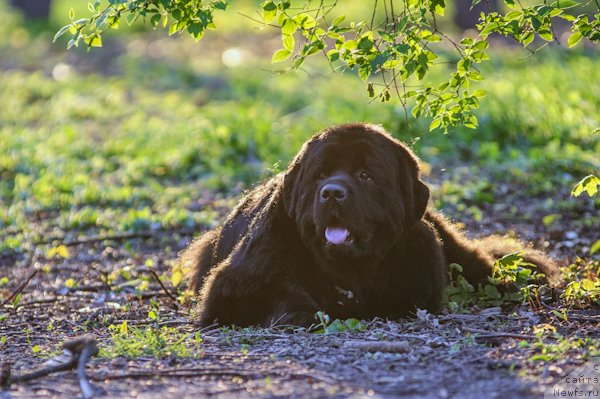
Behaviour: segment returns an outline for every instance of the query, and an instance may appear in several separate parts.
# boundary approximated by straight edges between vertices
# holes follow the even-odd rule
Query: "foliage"
[[[536,304],[539,287],[538,283],[541,276],[535,272],[535,265],[525,262],[520,253],[506,255],[496,261],[493,268],[493,276],[487,279],[489,283],[474,287],[461,275],[463,268],[457,264],[451,264],[449,269],[450,283],[445,289],[446,305],[449,311],[454,313],[463,311],[467,308],[475,305],[480,307],[499,306],[505,303],[517,303],[528,302]]]
[[[562,295],[565,300],[566,304],[575,307],[587,307],[591,305],[600,305],[600,260],[586,261],[578,257],[574,263],[562,268],[563,279],[568,283]],[[600,246],[600,242],[595,244]]]
[[[600,184],[600,178],[592,174],[590,174],[577,183],[572,192],[572,195],[577,197],[581,195],[585,191],[589,197],[594,197],[598,192],[598,187]]]
[[[313,333],[318,334],[326,334],[324,335],[335,334],[341,332],[358,332],[366,330],[366,325],[359,320],[351,318],[344,320],[334,319],[336,320],[331,321],[329,315],[321,311],[320,311],[315,314],[315,318],[318,322],[312,327]]]
[[[395,95],[403,105],[414,98],[413,116],[431,116],[430,129],[461,125],[475,129],[479,122],[473,113],[486,93],[483,89],[470,90],[470,85],[484,79],[477,65],[490,58],[487,51],[489,34],[496,33],[511,37],[528,49],[536,45],[535,38],[548,42],[555,40],[553,26],[558,18],[572,24],[568,47],[576,45],[584,37],[593,42],[600,42],[600,6],[596,15],[573,15],[569,11],[583,2],[570,0],[544,1],[527,7],[510,0],[503,1],[510,8],[507,13],[491,12],[481,15],[478,38],[466,37],[456,41],[439,29],[437,21],[444,17],[446,6],[444,0],[407,0],[395,5],[395,1],[374,3],[371,20],[346,21],[346,15],[330,16],[341,1],[321,2],[316,6],[312,1],[267,0],[261,3],[262,24],[280,29],[283,48],[273,54],[272,63],[282,62],[293,56],[292,69],[300,69],[308,57],[318,54],[325,55],[333,70],[340,68],[353,69],[366,82],[369,95],[385,102]],[[89,5],[90,17],[76,20],[72,9],[70,15],[71,23],[57,32],[55,39],[68,32],[72,35],[67,47],[76,46],[82,41],[89,47],[102,46],[101,36],[106,30],[116,29],[123,18],[129,23],[141,17],[148,20],[152,26],[168,26],[169,34],[186,31],[198,41],[207,29],[214,29],[213,13],[228,9],[231,0],[194,0],[178,1],[156,0],[111,0],[104,7],[99,0]],[[441,82],[434,83],[429,79],[425,80],[433,66],[443,63],[448,56],[455,67]],[[446,55],[449,48],[453,50],[452,55]],[[382,17],[378,6],[384,9]],[[410,89],[416,84],[417,90]]]
[[[344,73],[319,82],[320,94],[316,95],[310,77],[285,75],[265,80],[263,72],[252,68],[195,71],[184,58],[156,63],[147,57],[121,56],[122,75],[108,78],[95,75],[81,76],[74,70],[68,80],[60,81],[42,73],[27,73],[16,70],[3,71],[0,81],[0,201],[0,252],[18,252],[49,236],[191,229],[215,224],[220,211],[233,205],[233,200],[225,200],[264,176],[265,170],[286,164],[308,135],[330,124],[351,120],[378,121],[404,141],[412,142],[425,163],[437,167],[468,163],[433,190],[436,206],[462,214],[481,213],[481,206],[494,197],[504,181],[527,187],[525,195],[556,193],[556,186],[575,185],[575,178],[599,170],[600,135],[590,133],[594,120],[588,116],[600,114],[600,98],[594,94],[600,87],[600,75],[595,73],[598,59],[557,54],[540,57],[530,62],[496,61],[482,85],[493,101],[477,114],[482,122],[476,136],[464,129],[455,131],[454,139],[440,135],[427,135],[414,142],[424,125],[406,125],[398,108],[390,104],[365,108],[364,98],[355,95],[361,84]],[[0,38],[0,58],[18,62],[22,53],[2,43]],[[173,58],[182,53],[184,44],[169,42]],[[568,201],[561,210],[553,204],[552,213],[579,206],[582,201]],[[51,59],[51,50],[34,56]],[[482,178],[483,170],[494,173]]]
[[[150,356],[158,358],[162,358],[170,356],[187,357],[193,356],[200,347],[202,340],[199,333],[190,334],[180,332],[174,328],[161,325],[160,309],[157,302],[151,300],[151,309],[148,314],[148,318],[151,324],[143,327],[133,326],[125,321],[118,325],[110,325],[109,328],[112,341],[112,345],[102,348],[100,355],[108,357],[125,356],[130,358],[134,358],[142,356]]]
[[[541,324],[533,327],[533,331],[536,338],[533,342],[521,341],[518,347],[523,348],[531,349],[532,353],[528,360],[531,362],[548,362],[554,360],[563,358],[574,353],[580,353],[583,359],[588,359],[600,355],[600,342],[596,339],[592,337],[586,337],[570,336],[566,337],[559,333],[554,325],[546,324]]]

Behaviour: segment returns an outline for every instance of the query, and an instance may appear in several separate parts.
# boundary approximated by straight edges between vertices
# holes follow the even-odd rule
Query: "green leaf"
[[[298,28],[297,24],[292,19],[286,18],[283,20],[282,29],[282,34],[285,35],[293,35],[296,31]]]
[[[470,60],[465,58],[462,58],[457,64],[457,70],[460,72],[467,72],[467,71],[470,67]]]
[[[431,122],[429,127],[429,131],[432,131],[440,126],[442,122],[442,118],[440,117],[438,117]]]
[[[430,42],[440,42],[442,40],[440,36],[438,35],[432,34],[432,35],[425,37],[424,40]]]
[[[473,39],[469,37],[466,37],[462,39],[460,43],[467,46],[473,44]]]
[[[587,278],[581,281],[581,288],[586,291],[594,291],[596,288],[595,282]]]
[[[568,39],[568,46],[569,48],[573,47],[578,44],[581,40],[582,39],[582,35],[581,32],[577,31],[570,35]]]
[[[372,49],[374,44],[372,40],[365,36],[362,36],[360,40],[357,45],[358,48],[362,50],[368,50]]]
[[[510,21],[518,19],[524,14],[520,11],[514,10],[516,11],[512,11],[508,12],[505,16],[505,20],[506,19]]]
[[[22,294],[23,293],[19,292],[14,299],[12,303],[12,306],[15,308],[17,308],[21,300]]]
[[[367,81],[368,77],[370,76],[371,70],[371,66],[369,63],[365,63],[359,66],[358,73],[359,75],[363,81]]]
[[[181,272],[182,271],[178,269],[174,271],[171,276],[171,284],[175,287],[177,287],[181,282],[183,278],[183,273]]]
[[[575,7],[580,5],[580,2],[571,0],[558,0],[551,4],[551,7],[562,9],[567,9]]]
[[[357,42],[354,40],[347,40],[343,45],[342,47],[345,49],[350,50],[355,49],[357,46]]]
[[[533,32],[529,31],[529,32],[524,33],[521,38],[521,41],[524,47],[525,47],[533,41],[535,36]]]
[[[59,246],[51,248],[46,254],[47,259],[48,258],[53,258],[57,256],[61,258],[66,259],[70,257],[68,248],[64,245],[59,245]]]
[[[484,290],[484,292],[488,298],[495,299],[500,299],[501,297],[501,295],[498,290],[494,285],[485,285]]]
[[[262,7],[264,11],[273,11],[277,9],[277,8],[276,4],[272,1],[266,1],[262,3]]]
[[[293,51],[295,45],[295,41],[293,35],[283,35],[282,38],[284,48],[290,51]]]
[[[472,95],[478,98],[486,97],[487,93],[485,90],[482,89],[478,89],[474,91],[473,91]]]
[[[468,76],[469,78],[470,79],[476,81],[480,81],[484,80],[484,76],[479,73],[480,72],[470,71]]]
[[[267,24],[274,20],[277,15],[277,10],[270,11],[266,10],[263,10],[262,15],[264,23]]]
[[[222,10],[226,10],[226,9],[228,5],[227,1],[225,1],[221,0],[223,1],[218,1],[213,3],[214,8],[217,9]]]
[[[397,67],[400,63],[398,60],[390,59],[383,63],[384,64],[380,67],[383,69],[393,69]]]
[[[290,50],[286,49],[281,49],[276,51],[273,55],[272,59],[272,63],[276,63],[281,62],[287,59],[291,56],[292,52]]]
[[[327,56],[330,61],[332,62],[337,61],[340,57],[339,51],[336,49],[332,49],[327,52]]]
[[[71,24],[64,26],[55,34],[53,39],[53,43],[56,42],[57,39],[65,33],[70,30],[71,26]]]
[[[297,15],[293,18],[294,22],[298,25],[303,29],[307,30],[312,28],[316,26],[316,22],[315,21],[310,15],[302,13]]]
[[[156,27],[158,24],[160,20],[161,16],[160,14],[155,14],[150,18],[150,22],[153,27]]]
[[[600,249],[600,240],[598,240],[591,246],[590,251],[590,255],[592,255],[599,251]]]
[[[585,191],[589,197],[595,196],[598,192],[598,187],[600,184],[600,180],[597,176],[593,175],[588,175],[578,182],[572,191],[572,196],[578,197]]]
[[[485,50],[488,46],[489,48],[489,44],[488,42],[484,40],[481,40],[476,42],[472,45],[473,50],[474,49],[481,50]]]
[[[334,19],[331,25],[332,26],[337,26],[341,24],[346,18],[345,14],[340,16]]]
[[[546,29],[542,29],[538,31],[538,35],[543,39],[549,42],[553,41],[554,39],[554,38],[550,30]]]
[[[545,215],[542,219],[542,223],[546,226],[550,226],[553,224],[558,220],[562,218],[562,215],[558,214],[547,214],[549,215]]]

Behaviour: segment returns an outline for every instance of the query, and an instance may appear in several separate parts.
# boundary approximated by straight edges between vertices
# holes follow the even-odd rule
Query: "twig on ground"
[[[54,358],[47,362],[47,366],[31,372],[18,375],[11,375],[10,363],[3,363],[0,369],[0,382],[4,387],[14,383],[28,382],[56,372],[71,370],[79,364],[78,371],[78,375],[80,375],[80,384],[82,380],[80,373],[79,368],[84,367],[90,357],[94,356],[98,353],[98,349],[95,338],[89,335],[83,335],[63,343],[64,353],[59,357]],[[86,394],[93,391],[90,384],[85,390],[82,385],[82,392],[85,398],[91,398],[91,396],[86,396]],[[86,380],[85,375],[85,370],[83,370],[83,375]]]
[[[0,308],[2,307],[9,302],[24,290],[24,289],[38,272],[40,270],[36,268],[28,277],[24,282],[20,284],[14,292],[0,304]]]
[[[52,297],[48,298],[41,298],[33,299],[29,301],[25,301],[18,304],[20,308],[24,308],[33,305],[42,305],[51,304],[57,302],[59,298],[57,297]]]
[[[161,280],[157,273],[153,270],[149,268],[146,268],[146,271],[150,273],[152,275],[169,298],[173,300],[175,304],[179,307],[179,302],[177,298],[168,290]]]
[[[87,377],[85,368],[87,363],[91,357],[97,355],[99,351],[95,340],[93,337],[90,339],[86,337],[85,342],[79,356],[77,368],[77,375],[79,379],[80,387],[82,394],[85,399],[91,399],[94,395],[95,391],[93,387],[90,383]]]

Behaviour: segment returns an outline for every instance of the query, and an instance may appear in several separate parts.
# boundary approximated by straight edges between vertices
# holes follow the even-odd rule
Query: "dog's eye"
[[[373,180],[371,176],[366,171],[362,171],[359,175],[360,179],[367,181],[371,181]]]

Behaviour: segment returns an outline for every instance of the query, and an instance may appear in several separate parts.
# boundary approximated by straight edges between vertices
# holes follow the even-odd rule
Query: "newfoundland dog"
[[[413,314],[418,308],[438,313],[442,307],[443,291],[447,284],[449,263],[459,263],[463,268],[463,276],[475,286],[491,275],[495,256],[503,255],[505,243],[496,240],[470,241],[436,211],[428,209],[429,189],[420,179],[418,160],[410,150],[378,126],[358,123],[332,127],[317,134],[306,142],[286,170],[250,191],[230,214],[222,225],[192,242],[182,256],[183,265],[192,269],[191,289],[199,294],[199,314],[202,323],[270,326],[280,324],[308,326],[315,322],[314,314],[321,309],[335,319],[355,318],[366,319],[377,317],[394,319]],[[557,283],[556,265],[542,253],[529,249],[525,256],[545,273],[549,282]]]

